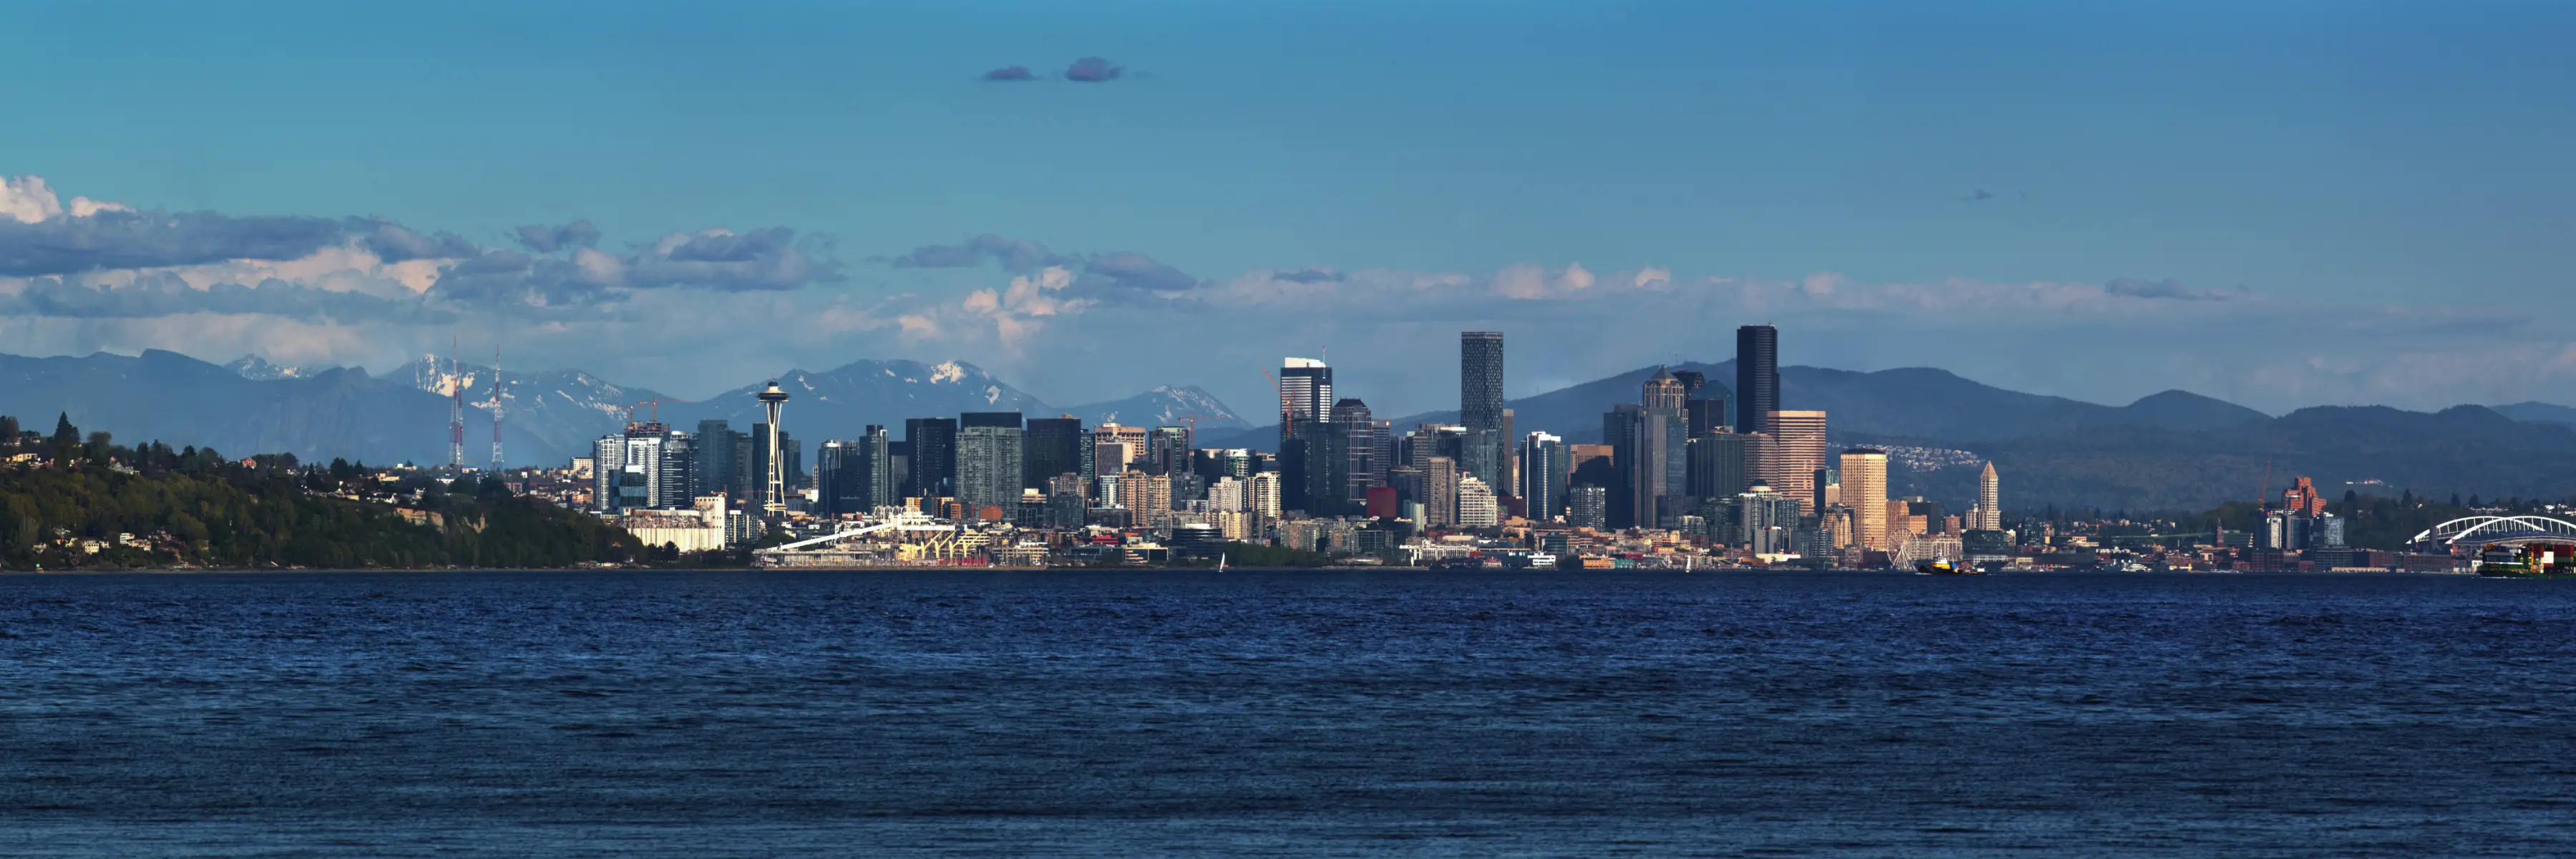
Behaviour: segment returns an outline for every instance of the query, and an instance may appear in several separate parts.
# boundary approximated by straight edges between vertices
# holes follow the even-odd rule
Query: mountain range
[[[2199,509],[2276,490],[2298,474],[2333,490],[2567,497],[2576,494],[2576,409],[2543,403],[2457,407],[2432,414],[2377,407],[2314,407],[2276,416],[2184,391],[2167,391],[2118,406],[2005,390],[1927,367],[1858,372],[1811,367],[1781,368],[1784,405],[1828,411],[1834,442],[1954,451],[1918,461],[1949,464],[1892,470],[1890,490],[1964,505],[1980,462],[1991,459],[2005,476],[2007,504],[2026,509],[2046,504],[2137,511]],[[589,441],[622,428],[631,410],[684,430],[703,419],[726,419],[741,430],[759,419],[759,379],[692,403],[573,370],[510,371],[425,357],[377,377],[357,368],[280,366],[251,355],[223,366],[156,349],[138,356],[0,357],[0,410],[41,428],[56,411],[123,439],[211,446],[228,453],[284,451],[312,460],[338,456],[375,462],[445,462],[450,392],[462,391],[467,405],[466,462],[488,463],[495,389],[511,464],[557,464],[588,451]],[[790,370],[776,378],[790,392],[789,433],[811,439],[853,436],[866,424],[884,424],[900,439],[903,418],[995,409],[1151,426],[1195,417],[1203,446],[1273,448],[1276,426],[1250,427],[1215,397],[1196,387],[1161,387],[1119,400],[1056,408],[968,363],[860,360],[826,371]],[[1511,401],[1517,431],[1549,430],[1577,444],[1598,441],[1601,412],[1636,398],[1651,366]],[[1730,396],[1732,361],[1673,365],[1707,375],[1706,396]],[[1424,422],[1453,422],[1454,410],[1397,417],[1398,432]]]

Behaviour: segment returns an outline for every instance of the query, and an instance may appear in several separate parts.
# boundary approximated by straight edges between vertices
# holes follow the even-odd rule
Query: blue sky
[[[15,314],[0,330],[40,351],[167,349],[385,367],[461,328],[505,336],[533,358],[693,395],[795,364],[819,369],[860,357],[966,358],[1059,403],[1119,396],[1155,384],[1204,384],[1238,405],[1261,400],[1251,364],[1332,347],[1347,379],[1377,373],[1381,411],[1438,407],[1454,393],[1454,330],[1491,323],[1515,335],[1514,394],[1671,357],[1721,361],[1740,322],[1783,321],[1785,361],[1860,369],[1928,363],[2002,385],[2111,402],[2181,386],[2275,410],[2319,402],[2576,399],[2576,343],[2529,317],[2570,310],[2576,7],[2561,3],[1712,3],[132,4],[32,2],[0,10],[13,47],[0,53],[0,174],[41,176],[53,191],[150,210],[382,219],[504,248],[519,225],[590,221],[613,249],[711,229],[788,228],[829,279],[639,292],[591,318],[479,305],[444,323],[318,315],[282,319]],[[1132,251],[1208,289],[1071,289],[1010,325],[1010,278],[1045,276],[1001,266],[905,269],[874,261],[987,233],[1076,257]],[[1347,287],[1288,327],[1258,272],[1331,271]],[[1497,308],[1513,267],[1640,288],[1522,293],[1544,306]],[[1044,78],[1089,55],[1124,69],[1108,82],[979,82],[987,70],[1022,64]],[[837,311],[852,323],[751,337],[764,312],[817,320]],[[103,267],[63,274],[94,290],[126,288]],[[1793,298],[1749,298],[1745,283],[1797,285]],[[2049,290],[2090,285],[2090,306]],[[1189,360],[1119,360],[1155,348]],[[1431,281],[1458,294],[1417,301]]]

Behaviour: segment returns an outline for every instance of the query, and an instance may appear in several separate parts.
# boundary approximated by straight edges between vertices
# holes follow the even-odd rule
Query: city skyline
[[[384,369],[462,337],[469,355],[503,345],[513,366],[576,368],[689,393],[858,358],[969,361],[1070,402],[1108,399],[1156,385],[1200,385],[1234,402],[1258,402],[1257,368],[1290,353],[1389,367],[1365,397],[1383,413],[1409,413],[1446,395],[1440,341],[1456,330],[1501,330],[1516,338],[1514,397],[1648,363],[1715,358],[1724,326],[1769,322],[1809,332],[1780,362],[1861,371],[1928,364],[2016,390],[2116,403],[2175,387],[2278,413],[2304,405],[2576,402],[2576,343],[2544,322],[2567,307],[2566,176],[2544,142],[2564,137],[2571,9],[2515,6],[2464,19],[2425,8],[1947,11],[1878,3],[1866,14],[1734,6],[1488,9],[1460,23],[1395,9],[1341,9],[1330,63],[1286,46],[1312,22],[1258,5],[1168,12],[1112,5],[1080,17],[1039,9],[998,29],[966,9],[775,9],[714,25],[666,8],[631,10],[558,46],[505,40],[469,66],[441,60],[462,21],[385,23],[383,10],[116,13],[77,3],[13,10],[19,29],[64,34],[0,57],[0,71],[38,80],[96,43],[122,44],[135,61],[32,91],[12,108],[30,129],[0,159],[0,332],[22,353],[146,350]],[[1101,330],[1148,331],[1191,362],[1148,363]],[[510,123],[512,135],[461,135],[422,109]],[[1466,25],[1511,50],[1463,51],[1445,28]],[[258,122],[207,113],[257,91]],[[407,92],[415,112],[338,109]],[[2273,333],[2287,319],[2330,333],[2284,341]],[[209,33],[240,50],[197,63]],[[572,21],[591,6],[549,6],[531,16]],[[2216,69],[2268,82],[2264,89],[2219,85]],[[1209,115],[1298,117],[1303,121],[1207,123]],[[150,229],[110,228],[158,211]],[[1181,20],[1192,39],[1155,38]]]

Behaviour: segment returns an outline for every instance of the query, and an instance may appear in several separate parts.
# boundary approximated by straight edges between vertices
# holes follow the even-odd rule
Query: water
[[[0,855],[932,855],[2481,855],[2576,854],[2576,582],[2385,576],[2009,576],[941,571],[865,573],[484,573],[0,577]]]

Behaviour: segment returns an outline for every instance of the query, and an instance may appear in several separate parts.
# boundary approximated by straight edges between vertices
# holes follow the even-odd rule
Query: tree
[[[77,444],[80,438],[79,431],[68,419],[67,412],[60,412],[58,416],[58,421],[51,440],[55,445],[66,445]]]

